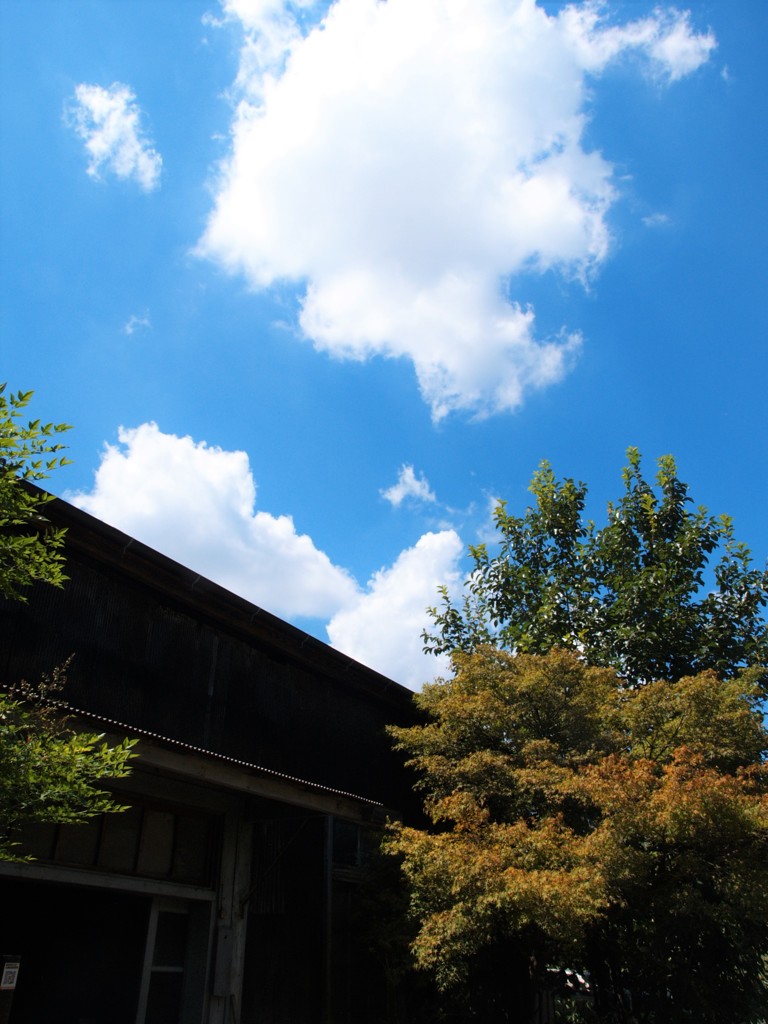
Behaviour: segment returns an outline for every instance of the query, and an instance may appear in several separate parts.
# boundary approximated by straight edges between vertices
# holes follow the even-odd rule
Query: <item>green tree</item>
[[[428,686],[415,697],[426,723],[389,730],[419,776],[429,827],[392,826],[387,851],[400,857],[419,931],[412,948],[417,962],[463,1005],[466,1018],[484,1022],[536,1020],[536,1004],[547,992],[556,994],[557,1020],[710,1024],[756,1024],[768,1000],[765,967],[768,944],[768,769],[763,762],[768,740],[758,708],[759,690],[743,676],[722,682],[713,671],[631,687],[610,668],[590,667],[575,653],[557,649],[545,655],[516,655],[484,646],[454,655],[454,677]]]
[[[504,501],[498,504],[493,515],[499,534],[498,552],[492,555],[485,544],[469,548],[473,565],[463,603],[457,608],[443,588],[441,607],[431,609],[435,628],[424,633],[425,650],[437,653],[473,650],[482,643],[521,653],[544,653],[558,647],[579,651],[593,665],[614,666],[627,681],[674,680],[712,668],[723,680],[735,677],[746,665],[759,667],[763,683],[768,687],[768,629],[762,612],[768,601],[768,570],[753,568],[749,550],[734,538],[733,524],[727,516],[712,517],[704,507],[692,508],[687,485],[680,480],[672,456],[659,458],[655,487],[643,477],[639,452],[630,447],[623,475],[624,490],[618,501],[608,505],[606,523],[599,528],[584,515],[587,486],[569,479],[558,482],[549,463],[543,463],[530,484],[536,503],[521,516],[510,514]]]
[[[66,680],[61,668],[35,686],[24,682],[0,687],[0,859],[13,859],[19,855],[15,837],[19,829],[30,822],[77,823],[104,812],[124,809],[99,784],[101,780],[129,775],[133,741],[129,739],[110,747],[100,735],[75,731],[62,714],[59,694]],[[70,428],[65,424],[42,424],[40,420],[19,422],[33,392],[6,393],[4,384],[0,386],[0,598],[27,601],[26,590],[37,581],[61,587],[66,579],[63,571],[65,531],[54,527],[45,517],[45,509],[52,496],[33,485],[69,461],[61,453],[65,446],[55,438]]]
[[[45,508],[52,496],[37,488],[24,485],[44,479],[54,470],[70,462],[61,452],[66,446],[55,438],[71,428],[66,424],[41,423],[39,419],[22,422],[22,416],[32,397],[32,392],[6,393],[6,383],[0,385],[0,596],[25,601],[25,588],[39,579],[59,587],[64,581],[63,566],[64,531],[53,527],[45,517]]]

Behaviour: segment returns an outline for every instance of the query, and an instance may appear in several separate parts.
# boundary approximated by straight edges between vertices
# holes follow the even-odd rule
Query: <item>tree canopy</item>
[[[512,515],[504,501],[497,504],[493,517],[499,534],[498,552],[492,554],[486,544],[469,548],[472,565],[464,601],[457,607],[443,588],[441,607],[432,609],[434,628],[424,633],[425,650],[437,653],[472,650],[484,643],[521,653],[545,653],[557,647],[579,651],[590,664],[614,667],[627,681],[674,680],[712,668],[722,679],[734,678],[745,666],[759,666],[763,683],[768,686],[768,628],[762,611],[768,602],[768,570],[753,567],[749,548],[735,539],[732,520],[726,516],[711,516],[704,506],[693,507],[687,485],[679,479],[673,457],[659,458],[655,486],[644,478],[639,451],[629,448],[620,499],[608,505],[606,521],[600,528],[584,516],[587,486],[572,479],[557,480],[549,463],[543,463],[529,485],[536,502],[521,516]]]
[[[763,762],[768,740],[757,705],[760,691],[743,677],[721,682],[711,670],[678,679],[631,687],[611,669],[589,666],[573,652],[556,650],[544,655],[513,654],[484,646],[454,655],[455,676],[427,686],[414,698],[428,720],[422,725],[390,730],[419,777],[430,827],[392,826],[387,850],[402,857],[414,915],[421,927],[413,947],[418,966],[433,972],[440,986],[455,993],[470,1020],[526,1022],[545,993],[558,993],[558,1020],[755,1024],[768,999],[765,959],[768,949],[768,769]]]
[[[101,785],[104,779],[128,776],[134,741],[127,739],[110,747],[101,734],[76,731],[62,714],[60,692],[66,680],[62,667],[34,685],[23,681],[0,686],[0,859],[14,859],[20,855],[16,839],[19,829],[32,822],[78,823],[101,813],[123,809]],[[63,572],[65,531],[54,527],[44,515],[51,496],[31,485],[70,461],[60,454],[65,446],[55,438],[70,428],[65,424],[42,424],[40,420],[20,421],[33,392],[5,393],[5,385],[0,385],[0,598],[26,602],[28,587],[38,582],[62,587],[66,578]]]
[[[660,458],[654,483],[644,477],[639,451],[629,448],[621,493],[599,526],[585,517],[587,485],[557,478],[545,461],[530,484],[536,503],[517,516],[501,501],[494,512],[499,544],[473,546],[466,595],[457,606],[444,588],[424,649],[452,655],[454,676],[427,686],[415,698],[426,723],[390,731],[424,791],[427,828],[392,826],[386,849],[400,857],[419,931],[413,946],[416,962],[464,1004],[465,1017],[490,1022],[539,1020],[542,999],[557,1000],[557,1021],[763,1024],[768,997],[768,739],[762,716],[768,685],[768,570],[754,568],[748,548],[736,540],[731,520],[693,505],[671,455]]]

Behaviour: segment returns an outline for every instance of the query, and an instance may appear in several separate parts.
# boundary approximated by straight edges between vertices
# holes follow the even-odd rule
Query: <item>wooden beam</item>
[[[385,808],[381,805],[319,787],[315,788],[304,781],[264,774],[193,754],[173,751],[143,740],[137,746],[138,764],[153,768],[209,786],[222,788],[284,803],[323,814],[330,814],[343,819],[369,825],[383,825],[387,816]]]

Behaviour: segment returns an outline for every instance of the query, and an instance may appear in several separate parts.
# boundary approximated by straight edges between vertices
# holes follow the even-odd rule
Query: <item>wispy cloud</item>
[[[605,260],[611,241],[606,216],[617,195],[611,163],[583,142],[591,92],[602,69],[626,53],[637,54],[657,80],[675,81],[705,62],[715,42],[711,34],[696,34],[687,16],[658,9],[650,17],[619,26],[603,20],[604,4],[568,6],[552,17],[532,0],[339,0],[332,4],[298,4],[269,0],[225,0],[225,14],[241,22],[243,37],[230,156],[222,167],[213,211],[197,250],[264,289],[282,278],[304,287],[299,326],[317,348],[342,358],[405,357],[413,363],[422,393],[436,420],[458,409],[479,417],[518,407],[527,393],[561,379],[577,355],[581,340],[577,329],[539,338],[532,309],[516,289],[516,273],[555,270],[586,281]]]
[[[144,191],[151,191],[159,185],[163,160],[141,127],[141,113],[134,94],[129,86],[119,83],[112,84],[109,88],[84,83],[77,86],[74,101],[68,113],[68,121],[83,141],[89,158],[87,173],[97,180],[107,171],[124,180],[134,180]]]
[[[643,224],[648,227],[661,227],[668,226],[671,222],[669,215],[661,212],[657,212],[643,217]]]
[[[608,25],[605,18],[610,6],[602,0],[586,0],[581,4],[568,4],[559,17],[578,53],[581,67],[591,72],[600,71],[611,61],[634,52],[647,60],[646,71],[653,77],[670,82],[676,81],[697,69],[708,60],[717,43],[713,32],[696,33],[691,24],[690,13],[671,8],[656,7],[650,16],[620,25]]]
[[[402,465],[397,482],[388,488],[381,491],[382,496],[395,507],[399,507],[403,502],[408,500],[423,503],[432,503],[436,502],[436,497],[423,474],[417,477],[413,465]]]
[[[124,325],[121,332],[128,336],[132,335],[137,331],[151,329],[151,321],[148,313],[140,314],[133,314]]]

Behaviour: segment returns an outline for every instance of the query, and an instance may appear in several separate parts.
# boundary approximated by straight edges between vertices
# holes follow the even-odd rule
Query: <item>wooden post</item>
[[[240,1024],[248,911],[248,896],[251,886],[251,873],[253,826],[241,815],[227,814],[225,819],[219,887],[218,913],[214,926],[215,955],[212,993],[207,1024]]]
[[[333,994],[333,972],[332,967],[333,945],[333,857],[334,817],[326,814],[324,825],[324,870],[323,874],[324,894],[324,998],[324,1007],[323,1020],[328,1024],[332,1024]]]

